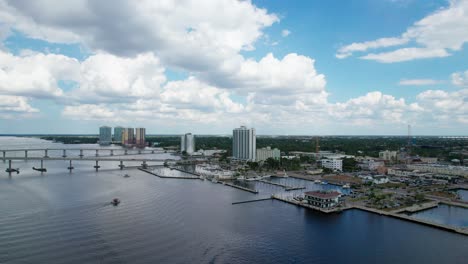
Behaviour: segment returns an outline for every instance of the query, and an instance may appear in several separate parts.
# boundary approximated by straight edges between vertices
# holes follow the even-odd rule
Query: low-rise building
[[[411,170],[417,170],[423,172],[428,172],[450,175],[468,177],[468,167],[464,166],[452,166],[448,165],[426,164],[410,164],[406,167]]]
[[[382,175],[377,175],[372,177],[373,178],[372,182],[375,184],[384,184],[389,182],[389,180],[386,176]]]
[[[392,151],[387,150],[379,152],[379,158],[383,160],[388,161],[395,162],[397,159],[397,151]]]
[[[322,167],[330,169],[334,171],[342,171],[342,160],[340,159],[321,159],[320,162]]]
[[[317,191],[312,191],[306,192],[304,193],[304,197],[308,204],[316,207],[323,208],[329,208],[337,206],[340,203],[339,198],[341,197],[341,193],[337,191],[326,191],[321,190]]]
[[[281,154],[280,150],[276,148],[272,149],[270,148],[272,147],[267,147],[265,148],[261,148],[256,150],[256,161],[264,161],[268,159],[268,158],[272,158],[276,160],[278,160],[281,158]]]
[[[366,159],[368,160],[363,160],[357,165],[363,170],[375,171],[380,167],[386,166],[385,165],[384,161],[382,161],[371,159]]]

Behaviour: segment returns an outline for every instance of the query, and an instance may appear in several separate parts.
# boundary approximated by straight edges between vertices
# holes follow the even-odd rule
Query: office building
[[[232,146],[233,154],[233,158],[235,159],[249,161],[256,161],[256,135],[254,127],[249,129],[244,126],[242,126],[233,130],[233,148]]]
[[[276,160],[279,160],[281,156],[281,154],[280,150],[276,148],[272,149],[270,147],[266,147],[266,148],[257,149],[256,152],[256,161],[264,161],[268,159],[268,158],[272,158]]]
[[[145,141],[146,129],[144,128],[136,128],[136,132],[135,143],[138,147],[145,147],[146,143]]]
[[[114,134],[113,141],[116,142],[121,143],[122,141],[123,132],[124,128],[119,126],[114,128]]]
[[[108,145],[112,143],[112,128],[107,126],[101,126],[99,132],[99,144],[102,145]]]
[[[181,152],[185,152],[190,155],[194,153],[195,151],[195,140],[194,135],[190,134],[192,133],[188,133],[182,136],[181,137]]]

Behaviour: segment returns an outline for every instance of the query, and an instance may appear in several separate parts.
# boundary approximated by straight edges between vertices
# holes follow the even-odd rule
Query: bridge
[[[3,162],[8,161],[8,167],[5,171],[10,174],[14,172],[19,173],[19,169],[12,168],[12,161],[16,160],[23,161],[40,161],[40,167],[37,168],[33,167],[34,170],[42,172],[46,172],[47,170],[44,166],[44,161],[69,161],[69,165],[67,168],[70,172],[74,169],[73,165],[73,161],[94,161],[95,163],[94,168],[98,171],[100,162],[117,162],[121,163],[118,165],[121,170],[125,167],[124,162],[141,162],[141,168],[147,168],[149,162],[155,162],[169,164],[193,164],[197,162],[196,160],[163,159],[159,158],[137,157],[133,158],[126,155],[153,154],[168,153],[165,151],[158,151],[154,149],[146,150],[134,150],[132,154],[128,149],[116,149],[94,148],[46,148],[42,149],[38,148],[39,149],[8,149],[0,150],[3,154]],[[28,153],[33,151],[38,151],[43,152],[44,156],[28,156]],[[6,156],[6,153],[17,152],[24,152],[24,156]],[[62,152],[62,156],[49,156],[49,151],[57,151]],[[95,151],[95,155],[85,156],[83,151],[91,151]],[[67,151],[79,151],[79,155],[67,155]],[[99,154],[107,150],[110,155],[104,156]],[[119,151],[123,152],[123,155],[114,155],[114,151]]]
[[[103,153],[108,153],[109,156],[113,156],[117,153],[122,153],[119,155],[132,155],[149,154],[168,153],[172,152],[164,151],[153,149],[145,150],[147,149],[138,149],[134,150],[130,149],[103,148],[35,148],[33,149],[4,149],[0,150],[3,154],[3,160],[7,160],[6,153],[17,152],[24,152],[24,157],[28,159],[28,153],[33,152],[43,152],[43,157],[48,159],[49,155],[49,151],[57,151],[62,152],[61,157],[66,158],[67,156],[67,152],[69,153],[74,151],[77,152],[79,151],[79,157],[84,157],[85,151],[90,151],[95,152],[94,156],[98,157]]]

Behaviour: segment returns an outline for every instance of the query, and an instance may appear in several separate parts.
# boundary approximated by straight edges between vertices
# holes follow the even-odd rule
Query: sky
[[[354,1],[212,0],[111,1],[59,0],[0,0],[0,134],[97,134],[99,126],[147,127],[147,134],[230,134],[233,128],[243,125],[256,128],[257,134],[272,135],[405,135],[410,124],[414,135],[468,135],[468,0],[358,0]]]

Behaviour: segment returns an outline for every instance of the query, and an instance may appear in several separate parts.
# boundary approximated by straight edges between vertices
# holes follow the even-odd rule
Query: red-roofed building
[[[320,190],[322,191],[313,191],[305,192],[305,200],[311,205],[322,208],[330,208],[335,206],[339,204],[339,198],[341,197],[341,193],[337,191],[326,191]]]

